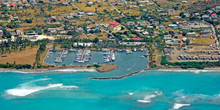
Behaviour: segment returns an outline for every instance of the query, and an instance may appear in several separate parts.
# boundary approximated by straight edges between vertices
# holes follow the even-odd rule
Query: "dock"
[[[104,62],[110,62],[115,60],[115,57],[114,50],[107,49],[103,49],[102,52],[103,52],[103,56]]]
[[[76,56],[76,58],[75,56],[73,61],[76,62],[82,63],[83,62],[88,62],[91,58],[91,51],[89,50],[78,50]]]
[[[63,50],[59,57],[57,57],[55,61],[56,63],[60,63],[63,62],[64,58],[66,58],[68,53],[68,50]]]

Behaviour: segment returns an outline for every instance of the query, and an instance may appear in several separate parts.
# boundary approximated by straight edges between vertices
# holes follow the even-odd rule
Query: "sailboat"
[[[115,59],[115,54],[113,52],[112,57],[112,61],[116,60]]]

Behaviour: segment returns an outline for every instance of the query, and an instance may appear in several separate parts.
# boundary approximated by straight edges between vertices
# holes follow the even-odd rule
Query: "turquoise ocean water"
[[[119,76],[130,72],[139,70],[145,67],[146,63],[146,59],[140,57],[145,53],[141,52],[137,52],[129,55],[123,54],[117,57],[122,57],[114,62],[119,65],[118,69],[110,72],[102,73],[98,73],[94,71],[80,70],[71,69],[56,71],[51,71],[43,73],[8,72],[1,72],[0,77],[0,110],[172,110],[176,109],[183,110],[220,110],[220,71],[171,71],[159,70],[145,71],[133,76],[118,80],[90,80],[91,77],[115,76]]]

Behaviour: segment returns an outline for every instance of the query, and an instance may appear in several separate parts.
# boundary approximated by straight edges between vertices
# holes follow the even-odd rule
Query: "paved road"
[[[110,6],[114,8],[117,12],[123,16],[126,16],[122,13],[114,6],[109,2],[107,2]]]
[[[207,23],[211,25],[211,28],[213,32],[214,38],[216,41],[217,48],[219,48],[219,43],[216,33],[215,27],[211,24],[205,21]]]
[[[218,38],[217,38],[215,29],[213,25],[211,24],[210,23],[214,36],[214,37],[216,41],[217,48],[219,48],[219,43]]]

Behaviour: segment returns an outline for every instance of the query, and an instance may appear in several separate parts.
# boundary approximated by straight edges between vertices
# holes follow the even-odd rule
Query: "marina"
[[[91,58],[91,51],[89,50],[78,50],[76,56],[76,58],[75,56],[73,61],[76,62],[83,63],[84,62],[88,62]]]
[[[68,52],[68,50],[63,50],[60,54],[60,56],[56,58],[57,59],[53,61],[56,63],[62,63],[67,56]]]
[[[108,50],[104,50],[106,52],[103,52],[103,50],[96,50],[91,51],[90,56],[90,60],[88,61],[80,62],[74,61],[72,60],[78,56],[76,55],[80,56],[81,54],[78,55],[79,51],[82,53],[82,50],[73,51],[74,52],[69,51],[66,58],[60,63],[56,63],[53,61],[57,59],[56,58],[60,56],[60,53],[63,51],[55,51],[54,53],[52,50],[49,58],[45,58],[44,62],[48,64],[55,65],[95,65],[93,64],[108,65],[112,64],[114,65],[118,65],[118,68],[114,70],[113,75],[111,71],[105,72],[106,74],[110,73],[109,76],[120,76],[137,71],[141,70],[147,67],[147,57],[140,57],[146,54],[145,51],[143,51],[137,50],[136,52],[132,52],[132,54],[128,54],[127,55],[126,50],[116,50],[106,49]],[[105,62],[103,58],[107,58],[103,56],[109,56],[109,62]],[[104,77],[104,73],[103,76],[101,74],[100,77]]]
[[[127,54],[131,54],[132,52],[132,50],[128,49],[126,51]]]
[[[102,52],[103,52],[103,56],[104,62],[110,62],[115,60],[115,55],[114,50],[107,49],[103,49]]]

